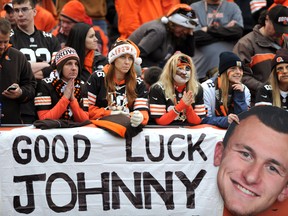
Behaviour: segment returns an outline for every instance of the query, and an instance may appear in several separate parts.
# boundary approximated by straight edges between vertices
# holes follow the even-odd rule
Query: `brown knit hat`
[[[55,55],[55,59],[56,67],[58,72],[61,73],[64,65],[68,60],[73,59],[78,61],[79,68],[80,66],[80,62],[79,57],[75,49],[74,49],[70,47],[66,47],[62,49],[58,51],[59,52]]]

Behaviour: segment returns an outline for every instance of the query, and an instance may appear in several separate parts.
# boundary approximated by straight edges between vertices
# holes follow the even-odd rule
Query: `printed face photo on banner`
[[[255,116],[250,116],[240,121],[229,138],[226,145],[222,143],[226,141],[220,142],[216,145],[214,162],[215,166],[219,166],[217,181],[220,193],[228,210],[234,215],[257,215],[271,206],[277,200],[281,202],[288,198],[288,158],[287,156],[288,146],[287,142],[288,138],[288,132],[280,132],[270,126],[266,125]],[[270,118],[275,121],[275,117]],[[283,110],[281,112],[287,112]]]

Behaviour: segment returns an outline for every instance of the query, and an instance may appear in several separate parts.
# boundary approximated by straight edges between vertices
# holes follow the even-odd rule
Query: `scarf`
[[[223,104],[223,102],[221,98],[222,98],[222,91],[220,87],[221,85],[221,80],[219,76],[214,82],[215,86],[215,112],[216,116],[227,116],[227,113]]]
[[[63,93],[67,84],[67,83],[62,80],[63,79],[54,78],[52,85],[54,88],[59,97],[59,100],[63,95]],[[75,88],[74,93],[74,97],[78,100],[76,101],[80,102],[81,96],[80,80],[79,79],[75,79],[74,84]],[[63,119],[69,120],[72,119],[72,114],[69,115],[70,109],[69,105],[66,110],[61,117]]]
[[[94,50],[90,50],[85,57],[84,62],[84,68],[86,68],[89,73],[92,74],[93,70],[92,71],[93,67],[94,55]]]

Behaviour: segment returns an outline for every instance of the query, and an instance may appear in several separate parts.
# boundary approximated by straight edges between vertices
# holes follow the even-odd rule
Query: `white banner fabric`
[[[211,215],[215,216],[223,214],[223,203],[217,189],[216,176],[217,168],[213,166],[214,145],[223,138],[226,130],[219,130],[211,127],[197,128],[146,128],[139,134],[131,140],[116,137],[101,129],[90,127],[42,130],[26,127],[0,132],[0,162],[1,166],[0,199],[0,215],[42,215],[67,215],[76,216],[89,215],[93,216],[98,215],[104,216],[109,215],[125,216],[138,215],[159,215],[204,216]]]

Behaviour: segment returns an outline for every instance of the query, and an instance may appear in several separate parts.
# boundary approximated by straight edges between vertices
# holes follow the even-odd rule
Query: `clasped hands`
[[[188,92],[184,91],[183,93],[183,95],[182,99],[186,106],[190,106],[194,101],[193,96],[193,94],[191,90],[187,91]]]
[[[74,79],[70,79],[67,83],[66,87],[63,94],[64,94],[64,95],[68,100],[73,101],[75,98],[74,94],[75,88],[74,83]]]

